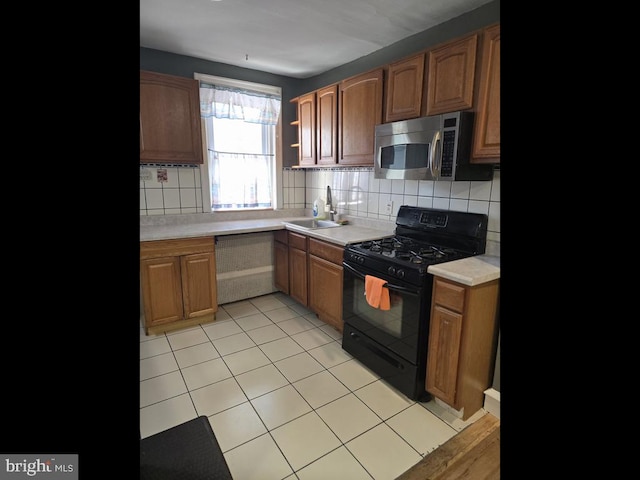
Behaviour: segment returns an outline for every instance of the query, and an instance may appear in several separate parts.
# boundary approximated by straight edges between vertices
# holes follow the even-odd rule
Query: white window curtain
[[[272,208],[272,174],[274,158],[274,130],[279,118],[281,101],[278,96],[227,87],[201,84],[200,92],[201,112],[207,127],[208,155],[211,186],[212,210],[259,208]],[[213,118],[235,120],[234,132],[224,131],[221,125],[215,128]],[[245,125],[241,122],[246,122],[255,126]]]
[[[212,207],[219,209],[265,208],[271,207],[272,192],[270,182],[265,180],[270,178],[271,157],[263,155],[213,152],[212,161],[215,167],[212,172]],[[240,171],[242,176],[238,175]]]
[[[281,100],[278,96],[220,86],[208,85],[201,85],[200,92],[201,114],[204,118],[212,116],[217,118],[240,119],[252,123],[257,123],[269,125],[276,125],[279,117]]]

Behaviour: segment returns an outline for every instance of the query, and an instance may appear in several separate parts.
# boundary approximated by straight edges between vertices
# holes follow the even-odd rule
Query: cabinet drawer
[[[307,237],[304,235],[302,235],[288,231],[288,237],[289,245],[294,248],[302,250],[306,252],[307,250]]]
[[[286,244],[284,245],[288,244],[288,231],[285,229],[281,229],[283,230],[278,230],[274,231],[274,240],[281,243]]]
[[[342,265],[344,248],[324,242],[310,237],[309,240],[309,253],[324,259],[338,265]]]
[[[146,241],[140,242],[140,257],[141,259],[187,255],[195,253],[200,253],[213,252],[215,241],[213,236],[203,237],[180,239],[162,240]]]
[[[459,313],[463,313],[466,287],[440,279],[436,277],[434,283],[434,303],[443,306]]]

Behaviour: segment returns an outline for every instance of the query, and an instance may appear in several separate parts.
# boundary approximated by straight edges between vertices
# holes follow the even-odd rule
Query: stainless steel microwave
[[[456,181],[469,180],[491,180],[493,176],[493,165],[485,164],[470,164],[471,145],[474,113],[469,111],[459,111],[376,125],[375,131],[374,178],[387,179]]]

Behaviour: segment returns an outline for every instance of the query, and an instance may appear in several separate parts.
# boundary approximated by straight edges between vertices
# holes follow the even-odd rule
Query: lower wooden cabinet
[[[308,272],[307,249],[307,236],[288,231],[288,240],[289,246],[288,259],[289,263],[288,267],[289,275],[289,295],[303,305],[308,306]]]
[[[484,401],[484,391],[491,386],[492,375],[494,367],[493,362],[497,344],[497,312],[499,279],[475,286],[468,286],[435,276],[429,335],[425,385],[427,391],[455,409],[463,411],[462,420],[466,419],[482,408]]]
[[[342,311],[343,289],[343,269],[342,264],[344,248],[309,237],[309,308],[317,314],[320,319],[331,325],[339,331],[343,331]]]
[[[284,230],[274,232],[274,283],[277,289],[289,295],[314,312],[319,318],[339,331],[343,331],[342,310],[343,275],[342,262],[344,248],[340,246],[298,233]]]
[[[288,295],[289,293],[289,271],[288,248],[288,234],[287,230],[278,230],[274,232],[274,284],[277,289]]]
[[[217,309],[216,274],[215,268],[214,237],[201,237],[188,239],[151,241],[141,242],[140,253],[140,271],[146,334],[156,333],[214,320]]]

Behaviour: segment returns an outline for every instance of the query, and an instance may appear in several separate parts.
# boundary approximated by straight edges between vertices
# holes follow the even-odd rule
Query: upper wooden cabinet
[[[322,165],[335,165],[338,160],[338,85],[334,84],[321,89],[317,90],[316,95],[317,125],[316,123],[316,140],[317,164]]]
[[[426,85],[426,115],[432,115],[473,108],[473,100],[477,44],[479,34],[475,33],[445,44],[428,52],[428,75]]]
[[[424,72],[425,53],[421,53],[412,57],[393,63],[388,66],[388,73],[385,88],[386,101],[385,104],[385,123],[419,117],[421,114]]]
[[[338,85],[334,84],[291,100],[297,104],[297,119],[293,124],[297,125],[298,133],[298,143],[292,146],[299,148],[298,158],[300,166],[335,165],[338,160],[337,136],[338,128]]]
[[[192,79],[140,70],[140,163],[203,164],[203,150],[199,98],[199,81]]]
[[[340,82],[338,122],[339,130],[339,158],[338,163],[342,165],[361,165],[366,166],[373,165],[375,140],[374,135],[376,125],[382,123],[383,75],[383,69],[379,68],[359,75],[354,76]]]
[[[483,32],[480,71],[478,84],[477,105],[473,143],[472,159],[470,163],[500,163],[500,24],[488,28]]]
[[[462,110],[473,110],[476,114],[474,121],[472,163],[500,163],[500,23],[440,44],[376,69],[349,78],[290,100],[297,103],[298,119],[291,124],[298,127],[298,143],[292,146],[299,148],[299,167],[325,166],[372,166],[374,161],[375,125]]]
[[[313,92],[308,94],[300,96],[297,101],[298,121],[298,137],[299,159],[299,165],[312,166],[316,164],[316,94]]]

